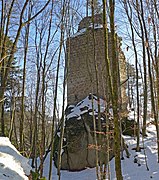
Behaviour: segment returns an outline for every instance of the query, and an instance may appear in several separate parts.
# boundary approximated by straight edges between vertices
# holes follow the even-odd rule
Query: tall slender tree
[[[21,111],[20,126],[19,132],[20,142],[20,148],[19,148],[21,153],[23,154],[24,150],[24,137],[23,130],[24,132],[23,126],[24,128],[25,117],[24,113],[25,109],[25,91],[26,75],[26,67],[27,57],[28,45],[29,33],[30,27],[30,23],[28,23],[25,29],[25,36],[24,49],[25,47],[24,54],[23,70],[23,76],[22,91],[21,106]],[[28,14],[28,19],[32,18],[31,17],[32,6],[30,2],[30,4]]]
[[[132,18],[132,9],[130,5],[130,4],[129,0],[127,3],[125,0],[124,4],[125,10],[128,18],[129,24],[130,22],[131,33],[132,41],[135,57],[135,62],[136,78],[136,90],[137,98],[136,102],[137,106],[137,144],[136,151],[140,151],[139,142],[140,144],[140,124],[139,120],[140,116],[139,118],[140,114],[139,116],[140,109],[138,108],[140,107],[139,102],[139,89],[138,76],[139,78],[138,71],[138,55],[136,46],[135,41],[135,35],[133,27]],[[130,10],[130,15],[129,12],[129,8]]]
[[[60,69],[61,55],[63,46],[64,36],[64,19],[65,21],[64,17],[66,12],[65,11],[65,5],[66,1],[64,0],[62,6],[62,10],[60,31],[61,31],[60,36],[60,42],[59,51],[58,58],[57,67],[56,74],[55,87],[54,100],[53,117],[52,129],[51,136],[51,150],[50,159],[49,176],[49,180],[51,180],[52,176],[52,162],[53,158],[54,146],[54,132],[56,116],[57,100],[58,85],[59,81],[59,73]]]
[[[118,61],[116,51],[116,43],[115,26],[114,20],[115,8],[115,0],[109,0],[110,20],[110,35],[112,44],[111,48],[112,66],[113,71],[112,74],[112,103],[113,109],[114,127],[114,132],[115,150],[115,166],[116,176],[117,180],[121,180],[123,179],[122,174],[121,166],[120,153],[120,134],[119,121],[118,107],[119,109],[118,98]]]
[[[155,103],[154,94],[153,82],[151,68],[151,62],[150,47],[148,35],[148,31],[147,30],[145,21],[144,16],[144,9],[142,0],[140,0],[141,12],[141,17],[144,29],[145,35],[146,45],[146,49],[148,60],[148,71],[149,75],[150,87],[151,98],[152,108],[154,116],[155,124],[156,125],[157,139],[158,155],[158,163],[159,161],[159,133],[158,120],[158,116],[156,111],[156,107]]]

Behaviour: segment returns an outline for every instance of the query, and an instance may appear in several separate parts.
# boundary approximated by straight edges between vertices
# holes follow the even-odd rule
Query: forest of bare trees
[[[55,135],[59,127],[61,127],[61,133],[59,145],[58,160],[58,175],[60,180],[61,156],[63,142],[65,119],[65,109],[67,105],[67,80],[69,61],[69,51],[66,47],[66,40],[69,44],[70,37],[77,32],[78,25],[81,19],[87,16],[91,16],[93,31],[93,36],[95,31],[94,14],[102,14],[104,35],[103,40],[105,51],[105,63],[107,74],[107,85],[105,85],[106,117],[107,111],[111,106],[113,110],[113,115],[115,151],[115,167],[117,180],[122,180],[121,153],[123,146],[122,131],[119,125],[122,118],[121,97],[119,92],[122,86],[119,80],[120,63],[117,56],[117,35],[122,38],[122,48],[126,57],[127,65],[126,73],[127,77],[124,83],[127,89],[128,107],[135,110],[136,114],[136,151],[140,152],[142,147],[140,147],[140,134],[144,138],[148,135],[146,129],[148,116],[152,117],[156,126],[158,159],[159,163],[159,128],[158,124],[159,112],[159,7],[159,0],[108,0],[110,1],[102,0],[63,0],[59,1],[53,0],[1,0],[0,3],[0,106],[0,135],[8,137],[22,155],[32,160],[31,165],[35,168],[35,172],[39,174],[39,178],[43,178],[43,163],[50,152],[49,176],[49,180],[52,180],[52,171],[55,140]],[[98,158],[99,152],[96,147],[96,169],[97,179],[106,179],[106,173],[109,172],[109,164],[102,164]],[[99,147],[102,143],[100,136],[97,141],[96,124],[94,117],[93,119],[95,145]],[[96,55],[94,50],[94,61],[95,63],[97,95],[98,95],[99,83],[98,68],[96,62]],[[108,32],[110,33],[111,43],[111,51],[112,63],[108,56]],[[148,111],[148,101],[150,101],[151,107],[151,115]],[[106,125],[107,142],[109,139],[109,130]],[[40,157],[40,166],[37,162],[37,157]],[[107,147],[108,160],[109,158],[109,151]],[[100,103],[99,104],[98,110],[100,113]],[[94,37],[94,49],[96,43]],[[100,120],[100,114],[99,112],[98,117]],[[98,123],[98,127],[102,126]],[[108,174],[107,178],[110,179]]]

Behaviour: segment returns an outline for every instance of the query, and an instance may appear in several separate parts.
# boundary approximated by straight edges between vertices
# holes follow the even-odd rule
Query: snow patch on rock
[[[77,105],[72,108],[71,107],[71,112],[67,115],[67,119],[73,118],[75,117],[79,120],[81,119],[81,115],[85,114],[85,113],[89,112],[90,116],[91,115],[93,114],[92,112],[94,109],[94,115],[95,114],[99,113],[98,112],[98,103],[100,106],[100,111],[101,113],[105,111],[105,101],[103,99],[99,98],[99,99],[94,95],[89,94],[91,95],[88,96],[77,104]]]

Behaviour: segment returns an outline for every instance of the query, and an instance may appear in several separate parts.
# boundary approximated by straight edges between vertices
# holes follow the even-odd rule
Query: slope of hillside
[[[28,179],[27,175],[31,174],[30,173],[31,168],[28,163],[28,159],[27,159],[21,155],[20,154],[17,150],[11,143],[8,138],[4,137],[0,137],[0,180],[10,180],[8,179],[17,180],[26,180]]]

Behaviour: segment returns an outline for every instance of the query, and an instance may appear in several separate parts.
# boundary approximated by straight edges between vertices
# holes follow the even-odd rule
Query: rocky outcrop
[[[88,114],[90,113],[84,113],[79,121],[76,117],[70,119],[66,121],[64,139],[66,140],[63,149],[62,160],[62,164],[61,169],[66,169],[71,171],[75,171],[84,169],[87,167],[95,167],[96,163],[96,158],[95,149],[97,149],[99,154],[100,161],[105,162],[107,158],[106,157],[107,152],[106,147],[106,143],[105,124],[105,118],[102,117],[101,123],[102,125],[102,132],[99,132],[97,128],[97,134],[100,133],[102,138],[102,144],[98,144],[98,147],[95,146],[94,136],[93,119],[91,115]],[[112,139],[110,138],[110,157],[111,159],[114,155],[113,148],[114,144]],[[96,120],[96,124],[97,124],[99,120],[97,118]],[[99,134],[97,137],[99,143]]]
[[[111,123],[110,122],[109,125],[109,142],[106,141],[106,135],[105,131],[106,121],[105,113],[103,108],[104,102],[103,100],[100,100],[101,114],[100,120],[97,112],[98,111],[97,106],[97,97],[93,95],[94,101],[94,110],[92,110],[92,102],[91,96],[89,96],[86,98],[75,106],[76,107],[71,106],[67,108],[66,113],[65,129],[64,138],[64,143],[62,152],[62,162],[61,169],[66,169],[72,171],[78,171],[86,168],[87,167],[95,167],[96,165],[96,150],[98,151],[99,159],[101,163],[105,163],[107,160],[107,143],[109,143],[109,154],[110,160],[114,155],[114,150],[113,152],[114,147],[113,136],[113,127]],[[95,115],[96,127],[96,132],[98,143],[99,141],[97,148],[95,145],[94,133],[93,118],[92,113],[96,114]],[[101,124],[101,131],[99,131],[99,124]],[[58,151],[58,142],[56,146],[56,151]],[[55,165],[57,165],[57,158],[55,158]],[[111,118],[108,120],[111,122]]]
[[[101,164],[105,163],[114,157],[114,149],[113,115],[112,109],[106,110],[105,103],[103,99],[98,98],[94,95],[90,95],[75,105],[71,105],[66,108],[65,130],[64,133],[62,155],[62,160],[61,169],[73,171],[77,171],[82,170],[88,167],[96,167],[96,150],[98,153],[98,160]],[[134,135],[134,125],[135,121],[126,117],[121,120],[122,131],[124,135]],[[55,146],[55,164],[57,167],[57,159],[58,147],[60,132],[58,132],[56,137]],[[126,151],[127,157],[129,157],[129,153],[126,145],[123,138],[122,140],[123,144],[121,147]],[[97,147],[96,145],[94,136],[96,133],[97,139]],[[94,122],[95,121],[96,126],[94,129]],[[99,112],[100,109],[100,114]],[[119,125],[120,127],[120,122]],[[107,133],[106,131],[107,128]]]

